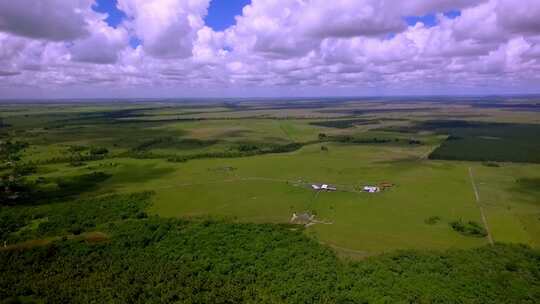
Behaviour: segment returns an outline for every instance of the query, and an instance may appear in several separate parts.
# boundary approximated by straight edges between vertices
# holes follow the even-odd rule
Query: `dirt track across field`
[[[479,193],[475,182],[474,179],[473,172],[471,167],[469,167],[469,174],[471,181],[472,186],[474,191],[476,202],[480,210],[481,216],[483,223],[484,226],[487,232],[487,238],[491,246],[494,244],[490,230],[487,221],[482,204],[481,205]]]

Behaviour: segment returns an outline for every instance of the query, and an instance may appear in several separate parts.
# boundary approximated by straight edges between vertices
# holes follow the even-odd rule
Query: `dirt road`
[[[469,167],[469,174],[474,192],[477,205],[479,207],[483,224],[487,232],[487,237],[490,244],[492,245],[494,244],[490,230],[487,221],[483,207],[481,204],[480,199],[479,193],[475,182],[474,179],[473,172],[471,167]]]

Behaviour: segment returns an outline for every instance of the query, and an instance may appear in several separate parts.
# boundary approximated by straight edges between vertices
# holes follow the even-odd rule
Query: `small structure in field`
[[[237,168],[230,166],[220,166],[222,167],[209,168],[208,170],[212,171],[229,172],[236,170]]]
[[[336,191],[337,189],[336,187],[326,184],[319,185],[315,184],[312,184],[311,186],[313,190],[330,191]]]
[[[375,193],[380,192],[380,188],[376,186],[364,186],[363,189],[364,192],[373,193]]]
[[[394,185],[393,183],[387,182],[381,182],[379,185],[379,186],[381,190],[385,190],[393,187]]]
[[[305,212],[303,213],[293,213],[293,215],[290,221],[291,223],[296,224],[307,225],[313,222],[315,216],[309,213],[310,212]]]
[[[389,182],[383,182],[379,184],[379,187],[383,188],[381,189],[388,188],[395,187],[393,186],[395,185]]]

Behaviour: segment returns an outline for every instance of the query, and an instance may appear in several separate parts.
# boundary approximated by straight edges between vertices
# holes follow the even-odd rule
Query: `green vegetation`
[[[361,144],[386,144],[390,143],[399,144],[419,145],[423,144],[422,141],[416,139],[410,138],[406,139],[406,138],[393,137],[395,138],[390,137],[390,135],[385,135],[381,137],[368,137],[370,136],[365,134],[361,136],[341,135],[330,136],[326,136],[320,139],[321,141],[336,142],[344,143]]]
[[[516,182],[517,185],[514,188],[516,191],[527,195],[535,198],[536,199],[540,199],[540,178],[519,178]]]
[[[399,106],[384,101],[328,103],[324,101],[273,102],[255,101],[163,103],[137,102],[23,105],[0,105],[4,122],[0,136],[0,302],[75,303],[371,303],[536,303],[540,297],[540,164],[536,164],[538,117],[528,112],[491,111],[481,117],[461,105],[455,109],[446,104],[405,102]],[[293,213],[307,213],[315,216],[308,226],[289,224]],[[495,246],[489,246],[479,207],[481,206]],[[336,187],[338,191],[314,191],[311,185],[325,183]],[[379,193],[362,192],[365,185],[381,186]]]
[[[112,195],[67,201],[28,207],[5,207],[1,209],[0,238],[10,243],[60,235],[64,235],[70,233],[77,234],[90,231],[100,224],[132,218],[147,218],[145,209],[149,204],[150,193],[136,193],[127,195]],[[25,227],[32,226],[37,222],[39,224],[32,229],[25,229]]]
[[[150,150],[152,148],[173,148],[183,150],[197,149],[198,148],[211,146],[217,143],[216,139],[207,141],[195,139],[188,138],[184,139],[182,138],[166,137],[158,137],[144,142],[136,146],[133,150],[141,152]]]
[[[212,152],[179,156],[172,156],[168,158],[168,161],[173,162],[185,162],[189,160],[211,158],[235,158],[252,156],[265,154],[276,153],[285,153],[294,151],[299,149],[305,144],[299,143],[289,143],[291,144],[279,145],[265,145],[243,144],[239,145],[236,149],[223,152]],[[141,157],[144,158],[153,158],[155,157]],[[159,156],[155,158],[160,158]]]
[[[540,178],[520,178],[522,179],[518,179],[517,182],[520,186],[522,188],[526,191],[535,192],[540,192]]]
[[[46,178],[38,178],[34,181],[30,181],[20,176],[16,178],[7,177],[3,178],[0,184],[4,190],[0,196],[0,205],[10,205],[33,204],[41,203],[54,200],[65,199],[96,189],[97,185],[111,176],[103,172],[93,172],[91,173],[68,177]]]
[[[421,130],[429,130],[444,134],[449,134],[448,139],[428,156],[432,159],[464,160],[479,161],[498,161],[527,162],[540,163],[540,141],[538,141],[538,134],[540,134],[540,126],[531,124],[478,123],[474,122],[458,121],[431,121],[420,124],[417,128]]]
[[[19,153],[28,147],[28,143],[24,142],[14,141],[14,142],[8,139],[8,140],[0,142],[0,160],[5,161],[15,161],[20,159],[20,155]]]
[[[89,152],[90,155],[104,155],[108,153],[109,152],[107,148],[101,147],[92,147]]]
[[[483,227],[478,223],[473,221],[469,221],[465,223],[461,220],[456,220],[458,221],[453,221],[449,224],[454,230],[464,235],[470,236],[481,237],[485,237],[487,234],[487,232],[484,227]]]
[[[431,225],[437,224],[441,219],[439,216],[432,216],[428,218],[425,221],[426,224]]]
[[[377,124],[377,121],[365,119],[346,119],[344,120],[337,120],[319,121],[311,122],[310,124],[315,126],[319,126],[329,128],[347,129],[357,125]]]
[[[104,226],[111,240],[97,243],[82,239],[60,241],[26,250],[5,250],[0,253],[0,294],[12,299],[22,295],[37,301],[54,302],[123,302],[150,303],[173,302],[206,303],[367,303],[448,303],[471,302],[494,303],[534,303],[540,295],[539,253],[525,247],[501,245],[470,250],[457,250],[440,253],[399,252],[356,262],[340,262],[331,251],[304,236],[300,231],[292,231],[285,226],[228,223],[211,221],[191,222],[153,218],[146,220],[130,220]]]

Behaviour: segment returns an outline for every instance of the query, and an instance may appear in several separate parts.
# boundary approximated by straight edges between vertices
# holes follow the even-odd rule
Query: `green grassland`
[[[296,212],[308,211],[331,224],[318,224],[306,229],[308,234],[326,244],[370,254],[406,248],[425,249],[467,248],[484,244],[486,239],[463,236],[452,230],[448,223],[455,220],[480,221],[480,213],[476,204],[468,172],[469,167],[477,168],[480,193],[485,198],[489,224],[495,240],[538,245],[536,234],[540,225],[534,218],[540,211],[540,206],[529,202],[530,198],[511,189],[518,187],[515,180],[540,172],[536,166],[505,165],[501,168],[490,168],[473,163],[427,160],[427,155],[442,150],[449,141],[444,141],[446,134],[454,132],[455,124],[434,125],[437,128],[413,127],[406,134],[399,129],[407,122],[402,119],[384,119],[393,113],[384,109],[368,118],[322,120],[318,119],[277,119],[259,118],[237,119],[211,118],[217,112],[224,116],[233,109],[219,105],[189,106],[123,104],[114,108],[99,106],[76,107],[70,111],[48,106],[43,114],[33,109],[20,113],[30,120],[21,125],[14,114],[6,118],[30,145],[22,154],[25,161],[40,161],[45,164],[35,176],[48,177],[76,176],[98,170],[112,175],[92,192],[83,195],[114,192],[155,191],[156,195],[148,212],[166,217],[195,217],[208,216],[229,218],[238,221],[284,223]],[[219,158],[192,160],[185,163],[172,163],[165,160],[172,155],[193,155],[237,150],[240,144],[285,144],[294,142],[309,143],[296,152],[236,158]],[[48,160],[69,156],[71,146],[90,147],[107,147],[110,159],[87,162],[78,168],[62,163],[46,165]],[[181,115],[185,113],[208,114],[205,119],[161,122],[118,122],[129,117],[142,118]],[[396,186],[377,194],[360,193],[361,186],[391,181]],[[327,183],[336,185],[343,191],[317,194],[310,189],[309,183]],[[343,136],[354,138],[354,142],[316,142],[320,132],[330,137]],[[134,151],[151,152],[151,159],[126,159],[124,153]],[[436,216],[442,219],[435,225],[426,225],[424,219]],[[348,105],[346,110],[336,109],[336,113],[359,111]],[[421,145],[409,145],[405,142],[412,138],[419,140]],[[510,180],[507,187],[500,187],[503,178]],[[389,142],[368,143],[373,138]],[[239,112],[262,111],[257,107]],[[508,132],[494,128],[498,135]],[[510,204],[505,208],[491,205]],[[489,129],[489,123],[482,130]]]
[[[462,236],[451,230],[448,223],[458,219],[480,221],[480,216],[467,170],[470,165],[483,169],[479,172],[480,194],[487,199],[492,191],[503,191],[496,182],[497,171],[486,174],[486,170],[498,170],[466,163],[441,163],[434,161],[413,159],[421,156],[425,147],[417,147],[413,154],[408,148],[368,146],[355,146],[331,144],[328,152],[320,151],[319,145],[308,146],[299,151],[282,155],[265,155],[246,158],[195,160],[176,165],[162,160],[141,160],[115,159],[116,167],[101,167],[113,176],[101,184],[99,192],[106,193],[111,191],[126,192],[145,190],[157,192],[149,212],[167,217],[192,217],[211,216],[228,218],[244,222],[265,222],[286,223],[294,212],[310,211],[332,224],[310,226],[307,231],[322,242],[349,249],[373,253],[405,248],[428,249],[465,248],[484,244],[487,240]],[[495,240],[537,245],[535,232],[540,223],[535,221],[521,222],[515,213],[524,212],[529,215],[540,214],[540,205],[528,202],[528,195],[518,195],[509,189],[508,194],[515,210],[505,212],[491,221],[489,206],[488,217]],[[375,194],[353,192],[315,193],[306,185],[298,181],[342,185],[346,189],[387,181],[397,185],[389,190]],[[508,164],[502,170],[512,170],[512,176],[535,176],[539,166],[528,167]],[[74,175],[85,172],[85,168],[72,168],[55,165],[51,176]],[[443,220],[436,225],[426,225],[423,221],[431,216],[440,216]],[[493,190],[487,187],[484,176],[493,179]],[[506,200],[500,199],[494,203],[503,204]],[[222,168],[235,168],[231,172]]]

